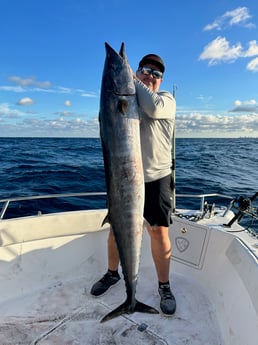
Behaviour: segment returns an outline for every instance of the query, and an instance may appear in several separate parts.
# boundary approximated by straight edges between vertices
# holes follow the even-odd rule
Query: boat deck
[[[19,344],[64,345],[131,344],[164,344],[183,345],[187,344],[196,345],[208,344],[213,345],[221,345],[222,343],[216,317],[211,304],[207,297],[201,289],[185,277],[178,274],[171,275],[172,288],[177,300],[177,310],[174,316],[168,317],[161,314],[154,315],[138,313],[124,315],[104,323],[99,323],[103,316],[123,302],[125,298],[125,291],[123,279],[103,296],[96,298],[90,295],[90,289],[95,280],[99,278],[99,272],[95,272],[95,277],[84,277],[71,281],[59,281],[54,284],[40,289],[32,294],[22,296],[14,300],[9,300],[1,304],[0,335],[0,344],[10,345]],[[151,267],[141,267],[137,287],[137,298],[141,301],[159,309],[159,299],[158,292],[155,286],[156,278],[155,273]]]
[[[177,309],[175,314],[170,316],[136,313],[121,316],[104,323],[99,322],[105,315],[125,301],[125,288],[123,279],[106,294],[98,298],[91,297],[90,290],[93,284],[102,276],[107,263],[107,236],[109,227],[102,228],[101,224],[107,210],[83,211],[6,220],[1,221],[0,240],[0,345],[91,345],[128,344],[139,345],[143,344],[192,345],[257,345],[258,313],[257,238],[245,232],[235,222],[228,233],[221,224],[227,224],[233,215],[228,214],[227,218],[217,215],[210,219],[204,219],[198,223],[175,217],[171,227],[172,253],[170,282],[177,301]],[[144,230],[136,296],[138,300],[159,310],[159,299],[156,273],[152,258],[148,233]]]

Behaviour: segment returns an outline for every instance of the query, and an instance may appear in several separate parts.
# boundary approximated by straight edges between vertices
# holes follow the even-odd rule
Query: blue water
[[[102,192],[106,190],[101,144],[99,139],[85,138],[0,138],[0,199],[13,197],[46,194],[93,192]],[[241,138],[239,139],[176,139],[176,192],[180,194],[220,193],[235,197],[240,196],[249,197],[258,191],[258,175],[257,171],[258,163],[258,138]],[[5,217],[10,217],[16,214],[27,214],[31,208],[55,211],[61,207],[65,210],[79,208],[97,208],[106,206],[105,196],[100,199],[91,199],[87,201],[77,198],[70,200],[60,200],[36,201],[31,205],[21,203],[11,206]],[[189,201],[189,207],[194,206],[195,201]]]

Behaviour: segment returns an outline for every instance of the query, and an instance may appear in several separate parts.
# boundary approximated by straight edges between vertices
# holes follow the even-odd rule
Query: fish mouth
[[[114,53],[118,56],[120,56],[123,60],[127,59],[125,51],[125,45],[123,41],[121,44],[121,48],[120,46],[119,54],[117,54],[117,52],[106,42],[105,41],[105,45],[106,51],[107,53],[112,51]]]
[[[129,63],[126,55],[125,48],[125,44],[122,42],[119,52],[114,49],[105,41],[106,55],[105,66],[104,70],[106,81],[106,88],[107,92],[111,93],[116,96],[122,96],[127,97],[125,96],[131,97],[136,95],[135,85],[133,77]]]
[[[114,91],[112,91],[114,95],[121,96],[125,96],[125,97],[130,96],[134,96],[137,94],[135,93],[128,93],[124,94],[126,93],[121,93]]]

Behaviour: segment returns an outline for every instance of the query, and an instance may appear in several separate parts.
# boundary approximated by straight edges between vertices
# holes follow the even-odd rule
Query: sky
[[[128,59],[133,71],[137,69],[139,60],[148,53],[155,53],[162,57],[166,66],[161,89],[176,93],[177,110],[176,119],[176,136],[181,138],[198,137],[258,137],[258,0],[219,0],[215,1],[199,0],[162,1],[122,0],[0,0],[0,137],[99,137],[98,115],[101,80],[105,57],[105,42],[109,43],[114,49],[118,50],[124,41]]]

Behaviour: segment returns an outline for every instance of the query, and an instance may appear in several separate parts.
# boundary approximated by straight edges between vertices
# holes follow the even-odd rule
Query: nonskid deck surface
[[[122,303],[125,298],[125,289],[123,279],[103,296],[95,298],[90,295],[90,289],[94,281],[89,281],[84,277],[77,280],[63,282],[59,281],[54,284],[32,294],[6,302],[0,306],[0,344],[5,345],[45,344],[52,345],[61,345],[136,344],[146,344],[201,345],[205,344],[216,345],[222,344],[214,310],[210,302],[202,291],[185,277],[173,273],[171,277],[173,291],[177,301],[177,310],[174,316],[166,317],[160,313],[156,315],[137,313],[116,318],[100,324],[102,317]],[[159,298],[155,274],[151,268],[141,267],[137,288],[137,298],[141,301],[159,309]]]

